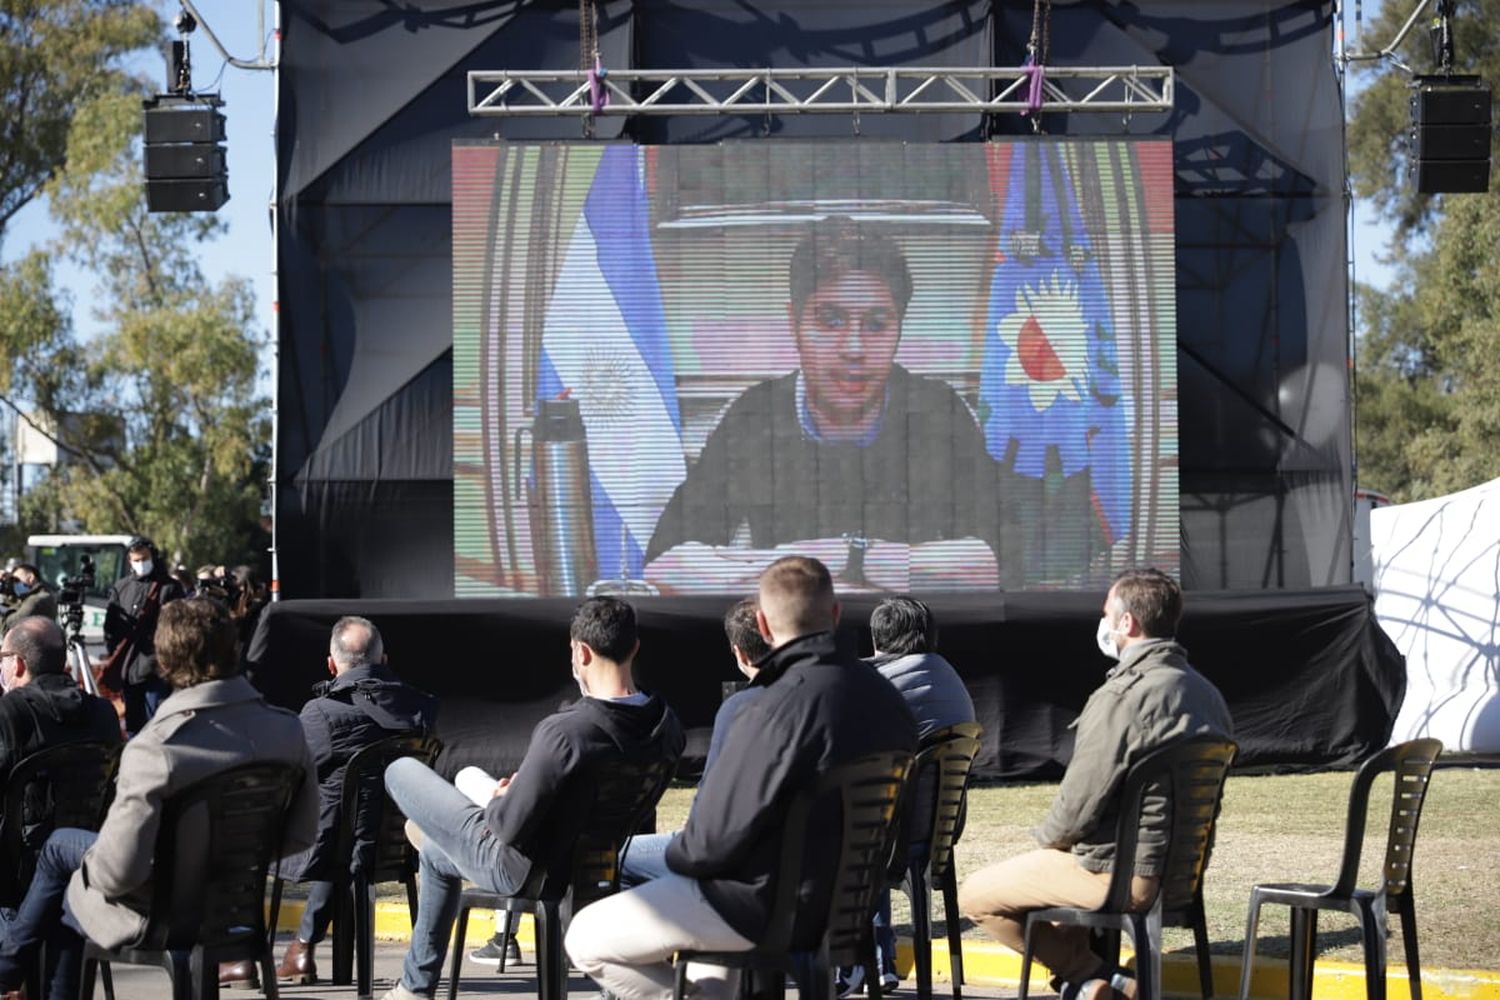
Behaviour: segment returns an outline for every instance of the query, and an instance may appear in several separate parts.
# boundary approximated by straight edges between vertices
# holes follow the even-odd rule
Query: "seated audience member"
[[[235,630],[226,610],[215,601],[185,598],[163,606],[154,637],[159,671],[172,690],[153,717],[123,749],[114,799],[98,833],[66,828],[54,831],[42,850],[33,882],[0,943],[0,993],[19,987],[40,943],[46,942],[49,965],[55,963],[49,995],[56,1000],[78,996],[83,934],[104,947],[117,948],[138,940],[146,925],[152,900],[153,860],[165,804],[179,791],[233,767],[255,762],[283,761],[301,766],[307,774],[292,802],[280,851],[284,855],[309,847],[316,831],[318,803],[314,768],[296,716],[269,705],[239,672]],[[207,851],[204,839],[178,841],[177,872],[190,874],[206,865],[206,855],[195,860],[183,854]],[[194,878],[178,874],[180,885],[194,885]]]
[[[868,661],[900,692],[917,721],[919,738],[924,740],[935,732],[957,724],[976,721],[972,700],[956,669],[935,651],[938,628],[930,610],[924,603],[905,595],[883,599],[869,619],[875,655]],[[881,894],[874,922],[878,958],[884,990],[896,989],[900,982],[895,963],[895,937],[891,922],[891,898],[889,890]],[[836,982],[838,996],[846,996],[864,988],[864,967],[840,968]],[[930,780],[921,785],[908,809],[911,817],[930,817],[936,788]],[[917,858],[927,851],[927,829],[913,830],[909,850]]]
[[[336,856],[340,830],[342,785],[347,764],[357,752],[388,737],[433,731],[437,709],[437,699],[400,681],[388,666],[380,632],[369,620],[352,616],[342,618],[333,626],[326,665],[333,678],[314,687],[315,696],[302,707],[300,719],[318,775],[320,805],[319,826],[314,847],[282,864],[282,877],[307,883],[308,894],[303,919],[278,968],[278,978],[310,983],[318,979],[313,949],[326,935],[334,910],[335,875],[349,872],[352,858]],[[245,963],[233,972],[247,979],[253,970]]]
[[[786,813],[792,798],[829,768],[878,751],[914,752],[918,742],[912,714],[893,687],[862,663],[835,634],[839,611],[828,569],[817,560],[794,555],[774,561],[760,576],[758,629],[774,649],[760,660],[755,686],[764,688],[724,735],[722,749],[704,778],[684,828],[666,849],[667,875],[595,903],[576,914],[565,942],[576,966],[622,1000],[662,1000],[673,993],[672,955],[680,950],[749,950],[767,929]],[[811,949],[823,931],[841,833],[839,822],[828,816],[811,824],[793,944]],[[705,969],[693,979],[695,996],[731,995],[738,977],[728,970]]]
[[[759,672],[756,663],[771,649],[759,632],[756,622],[757,600],[747,598],[736,603],[724,617],[725,632],[737,667],[750,684],[722,702],[714,720],[703,773],[705,777],[719,756],[726,736],[736,718],[765,691],[765,685],[755,683]],[[666,874],[665,852],[670,841],[677,835],[675,831],[631,837],[622,856],[621,886],[634,886]]]
[[[418,913],[400,983],[384,995],[387,1000],[434,996],[465,880],[502,895],[519,891],[535,865],[545,864],[558,847],[559,824],[574,811],[579,797],[594,794],[579,774],[611,759],[639,760],[652,755],[675,762],[685,743],[677,718],[660,698],[635,689],[630,668],[639,647],[634,610],[626,602],[608,596],[583,601],[570,622],[570,649],[573,673],[583,696],[571,706],[538,722],[518,772],[497,782],[484,808],[425,766],[410,758],[394,761],[386,771],[386,788],[420,835],[420,886]]]
[[[1187,650],[1172,640],[1182,612],[1182,594],[1175,580],[1153,568],[1120,573],[1107,594],[1096,637],[1102,653],[1119,662],[1109,670],[1102,685],[1089,698],[1077,720],[1074,752],[1046,819],[1034,832],[1041,848],[984,868],[966,879],[960,891],[960,910],[993,937],[1019,952],[1023,947],[1026,912],[1052,906],[1095,908],[1104,901],[1115,859],[1115,837],[1123,778],[1130,767],[1147,753],[1193,735],[1231,738],[1232,720],[1219,690],[1187,663]],[[1134,996],[1136,981],[1123,970],[1110,967],[1090,950],[1088,928],[1044,924],[1033,932],[1034,954],[1053,972],[1053,985],[1065,1000],[1108,1000],[1115,995]],[[1167,840],[1165,803],[1152,806],[1148,798],[1139,838],[1131,890],[1132,903],[1144,910],[1154,901]]]
[[[121,737],[117,714],[109,702],[81,690],[66,669],[66,639],[59,625],[49,618],[34,616],[20,619],[0,639],[0,685],[6,693],[0,700],[0,789],[4,786],[15,764],[42,749],[73,742],[98,741],[117,745]],[[13,898],[23,888],[9,884],[15,875],[9,860],[0,869],[0,898]]]

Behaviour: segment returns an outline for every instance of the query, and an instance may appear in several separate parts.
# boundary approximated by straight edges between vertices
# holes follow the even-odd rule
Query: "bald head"
[[[27,673],[32,675],[64,673],[66,666],[66,641],[63,631],[55,621],[43,616],[30,616],[20,620],[6,634],[3,645],[6,650],[15,653],[25,664]]]
[[[832,630],[838,622],[839,607],[835,598],[831,576],[826,566],[817,559],[801,556],[788,556],[775,561],[762,572],[759,582],[759,620],[773,647],[812,633]]]
[[[338,621],[333,628],[330,641],[329,656],[336,673],[341,674],[356,667],[380,664],[384,658],[383,642],[378,629],[367,619],[356,616],[346,616]]]

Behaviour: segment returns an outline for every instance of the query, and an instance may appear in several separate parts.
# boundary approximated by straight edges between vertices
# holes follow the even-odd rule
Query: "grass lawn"
[[[1352,771],[1311,775],[1232,777],[1228,782],[1204,896],[1210,935],[1215,953],[1240,954],[1250,886],[1257,882],[1288,881],[1333,882],[1343,845],[1345,816]],[[1436,770],[1424,808],[1414,860],[1414,882],[1424,968],[1500,969],[1500,769],[1454,768]],[[1044,816],[1057,786],[1050,784],[978,787],[970,791],[968,826],[958,848],[960,880],[972,870],[1035,846],[1028,832]],[[1388,775],[1374,785],[1359,884],[1372,887],[1379,878],[1389,814],[1390,780]],[[1359,936],[1352,917],[1326,912],[1320,915],[1319,954],[1324,957],[1360,962]],[[1260,953],[1286,956],[1287,909],[1271,907],[1262,910]],[[674,787],[659,806],[658,830],[679,829],[694,792]],[[1168,929],[1165,937],[1168,950],[1191,950],[1191,933]],[[1393,921],[1389,951],[1393,966],[1400,966],[1399,921]],[[895,920],[906,921],[902,897],[897,893]],[[979,931],[966,925],[966,936],[980,937]]]

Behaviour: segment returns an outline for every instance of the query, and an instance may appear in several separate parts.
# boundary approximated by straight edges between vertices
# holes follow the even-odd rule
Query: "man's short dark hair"
[[[852,272],[866,272],[876,275],[885,283],[900,314],[904,316],[912,294],[912,278],[903,252],[894,239],[872,228],[862,227],[847,217],[830,217],[812,225],[795,246],[789,266],[790,297],[794,315],[800,319],[804,305],[821,284],[835,281]]]
[[[174,688],[187,688],[207,681],[232,677],[239,673],[238,631],[226,608],[218,601],[203,596],[173,601],[162,607],[155,634],[155,646],[159,674]]]
[[[636,646],[638,638],[636,617],[633,607],[619,598],[605,596],[590,598],[579,605],[570,623],[570,638],[574,641],[585,643],[597,654],[616,663],[622,663],[630,657]]]
[[[753,662],[757,661],[771,649],[759,631],[756,614],[759,605],[757,598],[745,598],[733,605],[724,617],[724,626],[728,643]]]
[[[33,675],[50,674],[62,674],[66,668],[66,641],[63,631],[54,620],[41,615],[33,615],[19,620],[8,632],[10,647],[25,663],[28,672]]]
[[[1139,623],[1144,634],[1152,638],[1170,638],[1174,636],[1182,614],[1183,602],[1180,586],[1172,577],[1155,568],[1140,568],[1126,570],[1117,575],[1112,585],[1113,598]]]
[[[762,572],[759,582],[760,607],[773,629],[783,640],[833,629],[836,625],[836,601],[831,576],[826,566],[819,560],[804,556],[786,556],[776,560]]]
[[[153,542],[149,537],[143,536],[134,536],[127,544],[127,554],[133,554],[139,552],[145,552],[149,554],[155,559],[155,546]]]
[[[18,563],[11,571],[12,575],[18,572],[24,571],[39,583],[43,582],[40,572],[35,565],[28,563]]]
[[[871,615],[870,624],[874,648],[881,653],[906,654],[932,652],[936,645],[936,625],[930,609],[923,603],[905,594],[882,600]]]

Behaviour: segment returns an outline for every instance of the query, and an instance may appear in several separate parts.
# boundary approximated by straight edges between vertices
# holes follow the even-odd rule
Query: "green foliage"
[[[1397,500],[1421,499],[1473,486],[1500,475],[1500,184],[1493,180],[1488,195],[1416,195],[1406,140],[1409,121],[1410,79],[1398,67],[1385,63],[1361,71],[1367,87],[1354,102],[1348,135],[1351,170],[1357,196],[1372,199],[1378,211],[1396,227],[1389,250],[1397,275],[1388,292],[1360,289],[1360,323],[1356,378],[1356,432],[1361,484],[1388,492]],[[1491,85],[1500,85],[1500,0],[1458,0],[1455,27],[1456,72],[1482,74]],[[1411,11],[1411,4],[1386,4],[1364,36],[1367,49],[1384,45]],[[1433,64],[1427,34],[1419,26],[1400,50],[1400,58],[1418,72],[1431,72]]]
[[[213,216],[147,214],[137,139],[142,115],[138,96],[123,90],[97,96],[79,108],[70,130],[67,162],[48,186],[49,205],[62,233],[51,252],[71,257],[97,280],[88,306],[103,332],[86,342],[75,335],[50,284],[45,254],[26,258],[0,276],[0,308],[13,299],[22,307],[0,324],[0,346],[20,358],[14,389],[55,420],[58,441],[80,460],[63,467],[27,496],[22,517],[36,528],[71,524],[84,531],[149,533],[172,558],[228,562],[246,558],[256,532],[270,436],[267,402],[255,392],[262,338],[253,332],[253,301],[247,283],[235,277],[214,285],[203,276],[194,252],[202,240],[219,234],[223,225]]]
[[[0,0],[0,233],[14,214],[39,194],[61,165],[70,143],[69,126],[78,110],[102,95],[131,87],[131,80],[120,66],[121,57],[157,41],[162,27],[152,6],[131,0]]]

